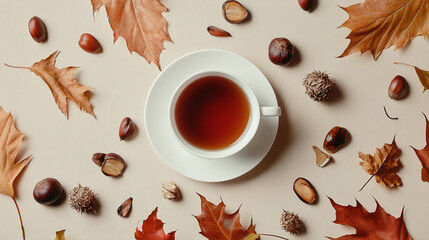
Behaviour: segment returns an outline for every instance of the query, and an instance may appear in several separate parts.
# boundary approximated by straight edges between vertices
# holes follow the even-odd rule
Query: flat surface
[[[168,117],[169,113],[169,105],[173,94],[182,81],[195,73],[203,71],[218,71],[230,73],[243,79],[254,91],[260,106],[277,106],[276,96],[269,82],[256,66],[242,57],[229,51],[209,49],[190,53],[176,60],[170,65],[165,68],[155,81],[149,92],[145,108],[145,127],[151,144],[160,157],[166,164],[179,173],[192,179],[207,182],[218,182],[230,180],[245,174],[261,162],[271,147],[275,139],[278,128],[278,117],[262,117],[257,132],[249,144],[239,152],[231,156],[217,159],[205,159],[194,155],[188,152],[180,145],[175,136]]]
[[[177,230],[176,239],[204,240],[194,216],[201,212],[197,192],[216,204],[223,198],[229,212],[234,212],[239,206],[243,225],[247,226],[252,216],[257,232],[277,234],[293,239],[321,239],[353,233],[353,229],[332,223],[336,213],[325,196],[331,197],[342,205],[353,204],[356,198],[372,212],[375,208],[374,197],[391,214],[398,218],[404,205],[404,219],[410,234],[417,240],[427,240],[427,227],[429,184],[420,181],[421,164],[409,146],[424,147],[424,134],[425,124],[422,112],[429,114],[429,93],[425,93],[413,69],[392,63],[398,61],[413,64],[429,71],[427,58],[428,42],[419,36],[402,49],[395,51],[391,48],[384,51],[377,62],[368,54],[337,58],[347,46],[348,29],[338,28],[347,18],[347,14],[337,6],[346,6],[358,1],[319,1],[314,12],[308,13],[301,10],[296,1],[273,0],[269,1],[242,1],[251,13],[250,21],[232,26],[223,19],[221,11],[222,0],[202,0],[162,1],[171,11],[165,15],[174,44],[165,42],[166,49],[161,53],[161,64],[163,68],[179,57],[196,50],[214,48],[232,51],[248,59],[258,67],[271,83],[283,112],[277,137],[271,150],[261,164],[245,175],[234,180],[220,183],[205,183],[189,179],[177,173],[160,160],[148,140],[144,124],[144,105],[150,87],[159,73],[157,67],[136,54],[130,55],[122,38],[113,45],[113,35],[103,6],[93,19],[91,1],[57,1],[51,0],[29,1],[12,1],[0,0],[0,63],[27,66],[48,56],[56,50],[62,50],[57,59],[57,67],[80,66],[75,76],[78,81],[95,89],[91,99],[97,119],[79,110],[75,104],[70,103],[69,121],[59,111],[48,88],[40,78],[26,70],[8,68],[0,64],[0,104],[7,111],[12,111],[19,130],[26,133],[21,156],[34,155],[33,159],[17,184],[17,201],[20,207],[28,240],[55,239],[55,231],[66,229],[67,240],[78,239],[133,239],[135,228],[158,206],[158,216],[164,221],[166,232]],[[79,184],[90,186],[98,195],[101,207],[99,215],[81,215],[70,208],[67,202],[49,207],[40,205],[31,197],[35,183],[46,177],[54,177],[60,180],[67,192]],[[387,190],[372,180],[362,192],[357,192],[370,176],[359,167],[358,152],[373,153],[377,147],[390,142],[395,134],[404,167],[398,172],[405,185],[395,190]],[[335,161],[322,168],[316,166],[313,145],[321,147],[326,133],[335,125],[346,127],[352,135],[351,143],[333,156]],[[338,90],[330,102],[321,104],[313,101],[303,93],[302,78],[313,70],[327,71],[337,84]],[[296,47],[298,54],[293,66],[285,67],[275,66],[268,60],[267,51],[272,38],[286,36]],[[12,200],[6,196],[0,196],[0,240],[22,239],[16,211]],[[123,156],[128,165],[123,177],[115,179],[104,176],[91,159],[92,153],[99,152],[117,152]],[[293,181],[300,176],[309,179],[317,190],[320,198],[316,205],[306,205],[297,198],[292,189]],[[297,237],[285,233],[278,224],[282,209],[298,212],[306,227],[305,234]],[[405,100],[393,101],[387,97],[387,88],[390,81],[397,74],[403,75],[410,84],[410,94]],[[39,45],[30,38],[27,28],[28,19],[36,15],[43,19],[48,29],[49,40]],[[94,56],[81,50],[77,43],[83,32],[93,33],[103,46],[103,53]],[[124,116],[130,116],[140,129],[132,141],[119,142],[118,126]],[[178,184],[184,197],[179,203],[166,200],[161,197],[161,183],[172,180]],[[117,217],[116,208],[131,195],[134,199],[134,205],[129,219]],[[206,32],[207,25],[215,25],[229,31],[234,36],[230,38],[215,38]],[[388,120],[383,111],[383,104],[391,115],[399,117],[398,121]]]

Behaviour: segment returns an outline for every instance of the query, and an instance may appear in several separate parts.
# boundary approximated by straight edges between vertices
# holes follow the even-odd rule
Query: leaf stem
[[[398,120],[398,117],[393,117],[395,118],[390,117],[390,115],[388,114],[385,106],[383,106],[384,110],[385,113],[388,118],[392,120]]]
[[[290,240],[288,239],[277,235],[269,234],[258,234],[261,236],[267,236],[274,237],[286,240]]]
[[[394,64],[400,64],[404,65],[415,68],[415,66],[405,63],[398,62],[394,62]]]
[[[10,65],[6,63],[4,63],[5,66],[13,68],[26,69],[28,69],[28,67],[23,67]]]
[[[25,240],[25,234],[23,225],[20,211],[16,201],[14,197],[12,197],[13,200],[17,210],[18,214],[21,227],[22,235],[23,240]]]

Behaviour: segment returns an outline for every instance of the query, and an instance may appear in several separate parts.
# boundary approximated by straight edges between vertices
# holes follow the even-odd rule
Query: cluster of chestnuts
[[[46,27],[44,23],[39,17],[35,16],[30,19],[28,24],[29,32],[31,36],[35,41],[39,43],[43,42],[47,40],[47,32]],[[102,51],[102,49],[101,45],[97,39],[95,37],[88,33],[83,33],[80,38],[79,42],[78,43],[81,48],[85,51],[91,53],[98,53]]]

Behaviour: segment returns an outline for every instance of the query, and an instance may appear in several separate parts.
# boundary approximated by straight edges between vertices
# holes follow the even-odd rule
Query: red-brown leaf
[[[256,233],[252,222],[246,231],[243,227],[240,222],[239,208],[235,213],[231,214],[227,214],[225,211],[225,205],[222,200],[217,206],[206,200],[207,199],[203,196],[199,194],[201,201],[201,213],[199,216],[195,216],[198,221],[201,230],[200,234],[210,240],[244,240],[248,235],[252,233]]]
[[[158,208],[156,208],[148,217],[147,219],[143,221],[142,230],[141,232],[138,228],[136,228],[135,237],[138,240],[174,240],[175,238],[175,231],[171,232],[166,235],[164,232],[163,227],[164,223],[160,220],[157,217],[157,212]]]
[[[426,116],[427,115],[424,115],[426,120],[426,145],[423,149],[419,150],[418,150],[413,147],[412,147],[414,150],[417,156],[420,160],[422,165],[421,177],[423,182],[429,182],[429,122]]]
[[[412,240],[412,239],[407,230],[403,218],[403,212],[399,218],[396,218],[385,212],[376,200],[377,206],[375,212],[370,213],[357,201],[357,207],[349,206],[343,206],[339,205],[329,198],[333,207],[336,211],[336,220],[333,222],[342,225],[347,225],[356,229],[356,233],[352,235],[347,235],[336,238],[327,237],[332,240]]]

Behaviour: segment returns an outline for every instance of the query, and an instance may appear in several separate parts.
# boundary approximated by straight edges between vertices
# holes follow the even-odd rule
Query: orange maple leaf
[[[217,206],[206,200],[206,198],[199,194],[201,201],[201,213],[199,216],[195,216],[198,222],[201,229],[200,233],[205,237],[210,240],[243,240],[252,233],[256,233],[255,230],[254,225],[251,223],[247,230],[243,228],[240,222],[239,208],[235,213],[231,214],[227,214],[225,211],[225,205],[222,200]]]
[[[56,58],[60,51],[56,51],[47,58],[35,63],[29,67],[18,67],[5,64],[8,67],[28,69],[43,79],[50,89],[57,104],[62,113],[68,118],[68,104],[67,99],[70,99],[76,103],[80,109],[85,111],[95,117],[89,99],[88,93],[92,88],[82,85],[72,78],[74,71],[79,67],[68,67],[60,69],[55,68]]]
[[[168,41],[172,42],[167,29],[167,23],[161,13],[170,11],[158,0],[91,0],[93,7],[93,13],[95,13],[100,7],[105,5],[110,25],[114,33],[114,42],[116,42],[120,35],[126,40],[127,46],[130,52],[136,52],[147,60],[148,63],[153,62],[160,68],[159,60],[161,52],[164,49],[163,42]]]
[[[395,50],[404,46],[407,42],[420,35],[426,38],[429,34],[429,1],[425,0],[366,0],[362,3],[358,3],[342,9],[346,11],[349,15],[349,19],[339,27],[348,27],[351,31],[347,38],[351,40],[349,45],[340,57],[344,57],[359,51],[363,53],[370,50],[375,61],[383,50],[395,44]]]
[[[17,209],[21,226],[22,231],[23,239],[25,239],[20,212],[17,204],[15,199],[14,182],[16,178],[30,161],[31,159],[31,155],[20,162],[17,158],[23,139],[24,135],[17,130],[13,117],[10,113],[5,113],[3,109],[0,106],[0,176],[0,194],[9,195],[13,200]]]
[[[422,181],[427,182],[429,182],[429,122],[425,114],[424,114],[426,122],[426,146],[422,149],[418,150],[413,147],[412,147],[420,161],[421,161],[422,166],[421,175]]]
[[[412,239],[407,230],[403,218],[403,211],[398,219],[384,211],[384,210],[376,200],[377,207],[374,212],[370,213],[357,201],[357,207],[349,206],[343,206],[339,205],[330,198],[329,199],[336,212],[336,219],[334,223],[342,225],[347,225],[356,229],[356,233],[352,235],[347,235],[336,238],[327,237],[332,240],[412,240]]]
[[[163,227],[164,223],[160,220],[157,217],[157,212],[158,208],[154,208],[156,209],[149,215],[147,219],[143,221],[142,230],[141,232],[138,228],[136,228],[135,237],[138,240],[174,240],[175,238],[175,231],[171,232],[166,235],[164,232]]]

